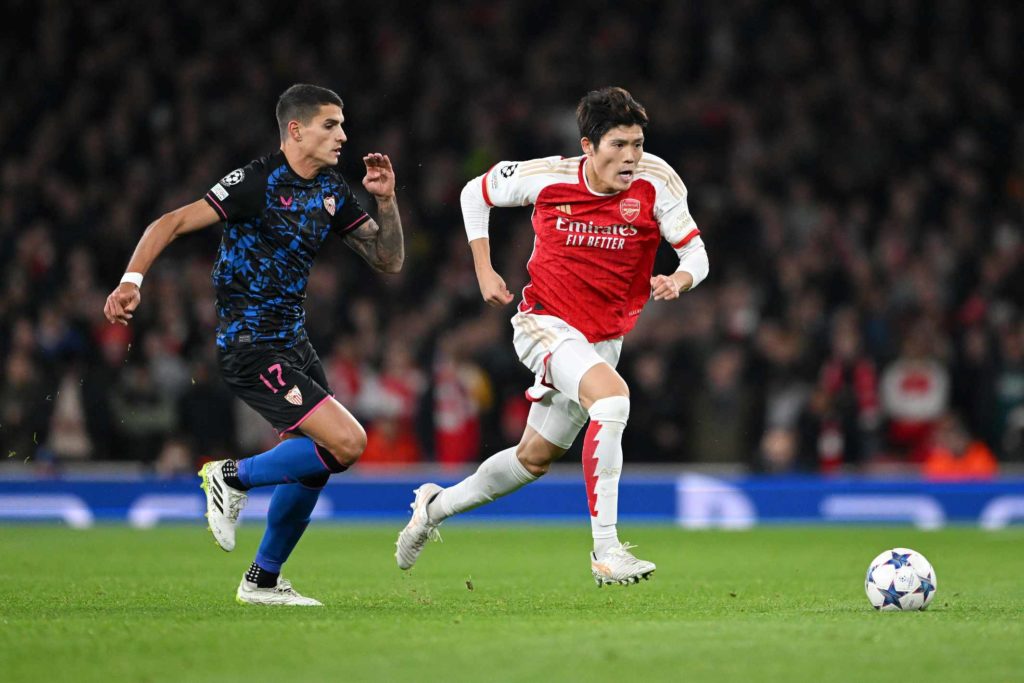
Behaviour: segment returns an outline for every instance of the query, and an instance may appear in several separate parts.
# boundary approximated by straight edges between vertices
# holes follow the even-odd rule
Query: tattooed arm
[[[390,160],[386,155],[374,153],[363,157],[367,172],[362,185],[376,198],[378,211],[378,221],[369,220],[345,237],[346,243],[374,268],[380,272],[399,273],[404,261],[404,240],[400,216],[395,195],[395,177]]]
[[[384,202],[378,200],[378,208],[379,224],[371,219],[345,236],[345,242],[376,270],[388,273],[400,273],[404,259],[404,242],[401,221],[396,200],[392,198]]]

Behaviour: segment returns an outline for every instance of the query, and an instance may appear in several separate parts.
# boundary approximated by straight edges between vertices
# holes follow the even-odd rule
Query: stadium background
[[[951,0],[596,2],[260,2],[7,0],[0,35],[0,561],[0,677],[5,681],[541,681],[904,681],[1011,681],[1024,669],[1024,327],[1024,122],[1019,79],[1024,20],[1020,2]],[[651,304],[626,343],[621,369],[633,390],[620,509],[622,535],[659,566],[654,581],[596,591],[584,563],[590,549],[578,454],[536,484],[445,524],[443,537],[409,573],[395,569],[392,543],[407,514],[411,488],[429,477],[445,484],[518,438],[527,408],[521,392],[531,379],[513,358],[508,310],[491,310],[481,303],[457,206],[462,184],[498,160],[579,153],[572,110],[584,91],[612,83],[631,89],[652,114],[647,147],[679,170],[710,253],[711,278],[677,302]],[[341,161],[358,188],[364,151],[383,150],[395,161],[409,257],[402,275],[380,278],[340,243],[327,246],[313,272],[307,305],[310,334],[330,369],[333,388],[369,429],[372,445],[360,465],[329,483],[286,573],[325,609],[268,613],[235,605],[231,594],[263,531],[266,491],[251,494],[235,554],[220,553],[200,525],[205,501],[193,472],[203,458],[251,454],[274,442],[268,427],[226,393],[215,367],[210,274],[218,227],[171,244],[145,280],[142,306],[130,328],[107,325],[100,311],[145,226],[163,212],[199,198],[222,175],[275,147],[275,98],[296,80],[325,84],[343,95],[350,141]],[[935,563],[938,597],[924,614],[875,614],[864,598],[865,568],[882,549],[911,546]],[[514,292],[522,286],[530,246],[529,211],[506,209],[492,214],[495,262]],[[661,272],[675,267],[668,250],[658,259]]]
[[[277,146],[273,106],[284,87],[299,81],[323,84],[343,95],[349,141],[341,164],[358,188],[362,153],[382,150],[394,160],[407,243],[406,267],[399,276],[378,277],[339,242],[326,248],[311,275],[307,326],[340,400],[365,423],[371,440],[360,471],[419,463],[470,464],[518,439],[527,411],[521,392],[531,379],[513,356],[507,310],[491,310],[481,303],[459,213],[461,185],[499,160],[579,153],[573,107],[586,90],[612,83],[630,88],[651,114],[646,147],[678,169],[709,250],[712,275],[697,291],[671,303],[651,303],[626,343],[620,369],[632,388],[633,411],[624,444],[627,461],[746,473],[887,473],[945,479],[1017,474],[1024,455],[1024,137],[1021,90],[1010,87],[1020,66],[1021,12],[1014,2],[863,2],[847,7],[817,2],[592,3],[582,15],[576,5],[544,2],[302,3],[282,13],[263,3],[218,4],[185,0],[176,4],[8,2],[8,37],[0,47],[6,97],[0,103],[0,350],[0,468],[14,477],[47,477],[115,459],[121,469],[168,476],[191,473],[201,459],[252,454],[274,441],[268,426],[227,394],[216,369],[211,268],[220,232],[216,227],[172,244],[146,278],[141,309],[129,328],[106,324],[100,310],[144,227],[161,213],[198,198],[222,175]],[[516,293],[522,287],[532,239],[526,209],[492,213],[495,265]],[[670,249],[658,257],[662,273],[675,267]]]

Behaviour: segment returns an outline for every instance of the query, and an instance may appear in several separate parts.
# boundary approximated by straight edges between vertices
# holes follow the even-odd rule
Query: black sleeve
[[[357,228],[370,218],[366,211],[360,206],[347,183],[342,183],[340,190],[339,205],[332,219],[331,230],[341,237]]]
[[[267,165],[263,159],[259,159],[226,175],[209,190],[203,198],[217,213],[222,221],[234,221],[260,215],[265,207],[265,198],[267,179]]]

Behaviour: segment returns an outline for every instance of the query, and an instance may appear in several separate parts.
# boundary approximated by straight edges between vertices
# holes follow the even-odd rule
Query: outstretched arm
[[[362,184],[375,198],[377,202],[378,221],[369,220],[346,236],[345,242],[374,268],[380,272],[399,273],[404,261],[404,239],[400,215],[395,195],[395,175],[388,155],[373,153],[362,157],[367,171]]]
[[[149,225],[140,239],[126,269],[127,273],[146,274],[159,254],[178,236],[204,228],[220,221],[220,217],[205,200],[199,200],[178,209],[165,214]],[[129,282],[122,282],[108,295],[104,308],[104,314],[109,322],[127,325],[141,300],[140,286]]]

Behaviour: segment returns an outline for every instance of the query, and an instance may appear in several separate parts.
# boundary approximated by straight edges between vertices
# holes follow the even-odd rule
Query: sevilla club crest
[[[303,399],[301,391],[296,385],[294,385],[284,396],[285,400],[294,405],[298,406],[302,406]]]
[[[640,200],[633,198],[626,198],[621,201],[619,207],[620,213],[625,221],[632,223],[639,215],[641,207]]]
[[[336,209],[336,205],[334,196],[329,196],[324,198],[323,202],[325,208],[330,215],[334,216]]]

